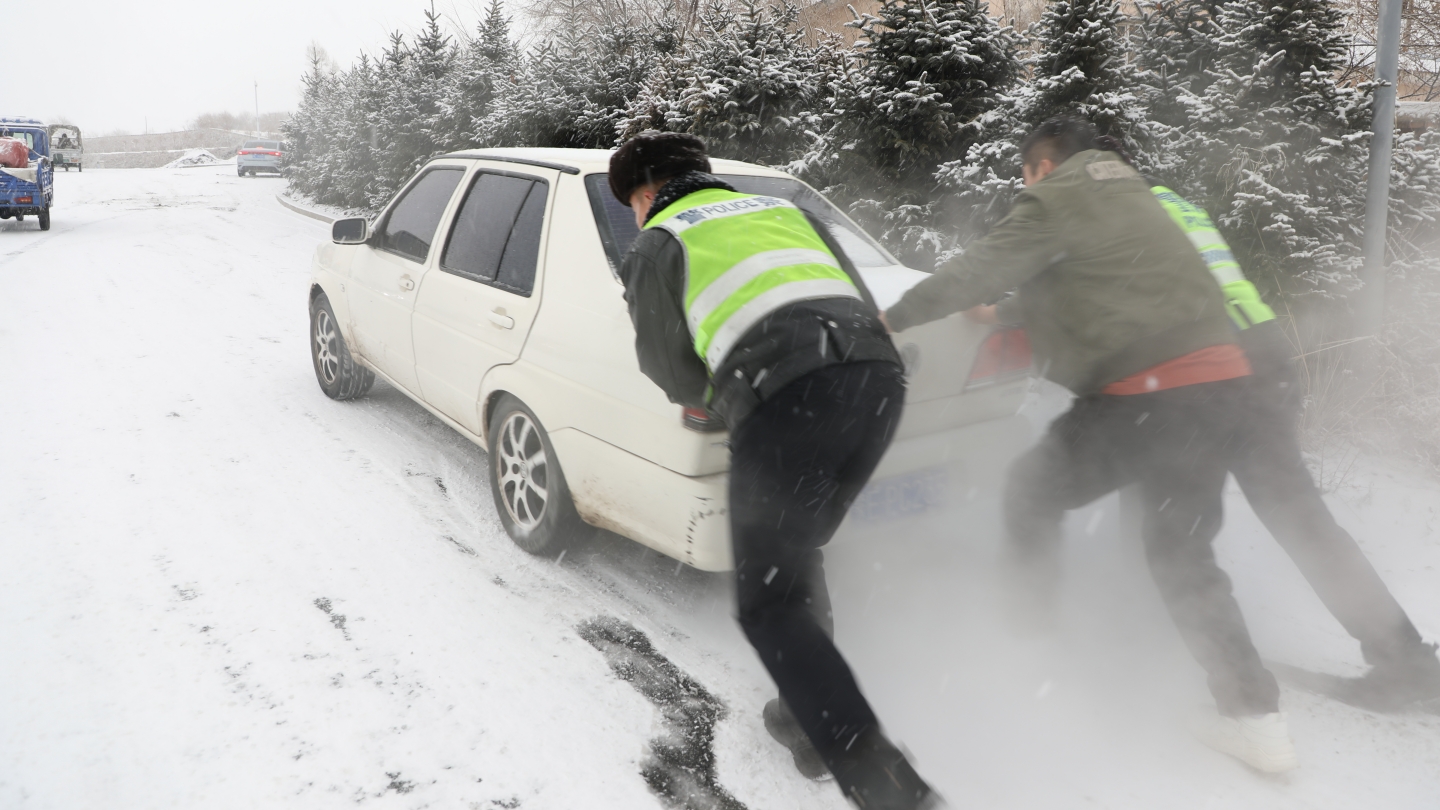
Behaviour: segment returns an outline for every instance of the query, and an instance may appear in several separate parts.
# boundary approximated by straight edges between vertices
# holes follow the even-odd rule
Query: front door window
[[[411,187],[391,211],[379,229],[377,245],[380,249],[423,264],[436,234],[441,217],[464,173],[463,169],[446,167],[429,170]]]

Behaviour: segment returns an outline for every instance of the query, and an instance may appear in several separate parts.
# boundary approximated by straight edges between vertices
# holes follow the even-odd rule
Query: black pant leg
[[[1040,630],[1052,623],[1059,586],[1062,527],[1065,513],[1098,499],[1127,481],[1124,463],[1130,451],[1123,441],[1112,440],[1112,404],[1100,398],[1077,398],[1069,411],[1054,420],[1038,444],[1015,460],[1008,473],[1003,502],[1007,542],[1003,558],[1007,577],[1005,596],[1010,620],[1022,630]]]
[[[838,420],[838,425],[831,426],[840,436],[855,430],[855,436],[844,439],[847,445],[854,440],[854,452],[838,467],[834,493],[822,507],[813,539],[817,547],[805,587],[804,603],[829,636],[833,637],[833,612],[823,569],[823,553],[818,547],[828,544],[870,479],[889,447],[903,412],[905,391],[904,370],[891,364],[867,362],[849,367],[833,368],[821,375],[822,384],[810,387],[806,398],[835,399],[852,403],[846,410],[867,412],[874,407],[873,417],[856,418],[852,415]]]
[[[1070,412],[1057,419],[1043,440],[1012,467],[1006,494],[1006,518],[1013,556],[1028,576],[1011,585],[1032,588],[1031,599],[1052,599],[1058,574],[1058,555],[1063,514],[1132,481],[1140,484],[1144,515],[1141,530],[1153,576],[1182,637],[1210,676],[1211,688],[1223,710],[1236,715],[1273,712],[1279,694],[1273,678],[1262,666],[1231,590],[1229,578],[1217,565],[1211,545],[1223,518],[1222,493],[1240,388],[1239,384],[1212,383],[1135,396],[1097,396],[1078,399]]]
[[[1156,585],[1183,639],[1208,676],[1209,685],[1221,713],[1233,716],[1270,713],[1278,710],[1278,684],[1262,663],[1233,594],[1230,578],[1217,564],[1212,544],[1223,522],[1223,486],[1228,470],[1229,448],[1236,439],[1234,421],[1242,406],[1239,397],[1242,383],[1229,381],[1188,386],[1154,394],[1138,395],[1129,405],[1147,407],[1153,414],[1136,459],[1145,513],[1141,528],[1148,562]]]
[[[1337,524],[1303,460],[1297,436],[1288,413],[1255,400],[1247,412],[1248,441],[1241,443],[1231,470],[1258,517],[1299,568],[1320,599],[1351,636],[1360,642],[1366,660],[1372,664],[1401,659],[1422,644],[1422,637],[1350,534]]]
[[[828,367],[790,384],[756,409],[732,435],[731,520],[740,625],[779,688],[780,694],[824,759],[832,766],[855,738],[879,725],[831,637],[820,547],[830,539],[848,507],[884,451],[903,404],[903,383],[891,364],[859,363]]]

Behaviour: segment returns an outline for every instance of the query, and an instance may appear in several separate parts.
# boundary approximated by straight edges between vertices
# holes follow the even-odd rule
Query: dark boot
[[[1440,661],[1436,655],[1436,645],[1422,643],[1408,648],[1400,653],[1376,656],[1371,669],[1363,676],[1346,680],[1337,688],[1335,697],[1349,704],[1379,712],[1400,711],[1423,704],[1435,704],[1435,708],[1440,709]]]
[[[919,777],[905,757],[878,729],[871,728],[860,734],[838,757],[831,766],[848,800],[860,810],[930,810],[945,807],[938,795]]]
[[[827,781],[834,777],[807,736],[784,702],[777,698],[766,703],[762,713],[765,727],[772,737],[791,751],[796,769],[808,779],[816,781]]]

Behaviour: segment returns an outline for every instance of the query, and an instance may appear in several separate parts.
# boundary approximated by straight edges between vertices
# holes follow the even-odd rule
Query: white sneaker
[[[1298,767],[1298,760],[1283,712],[1233,718],[1211,713],[1194,724],[1193,731],[1199,740],[1213,749],[1236,758],[1261,772],[1276,774],[1290,771]]]

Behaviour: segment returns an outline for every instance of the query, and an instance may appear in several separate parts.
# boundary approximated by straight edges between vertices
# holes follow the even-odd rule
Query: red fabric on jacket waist
[[[1148,393],[1190,385],[1238,378],[1250,375],[1252,370],[1245,353],[1235,344],[1222,344],[1201,349],[1164,362],[1133,375],[1111,383],[1102,389],[1102,393],[1109,395],[1132,395]]]

